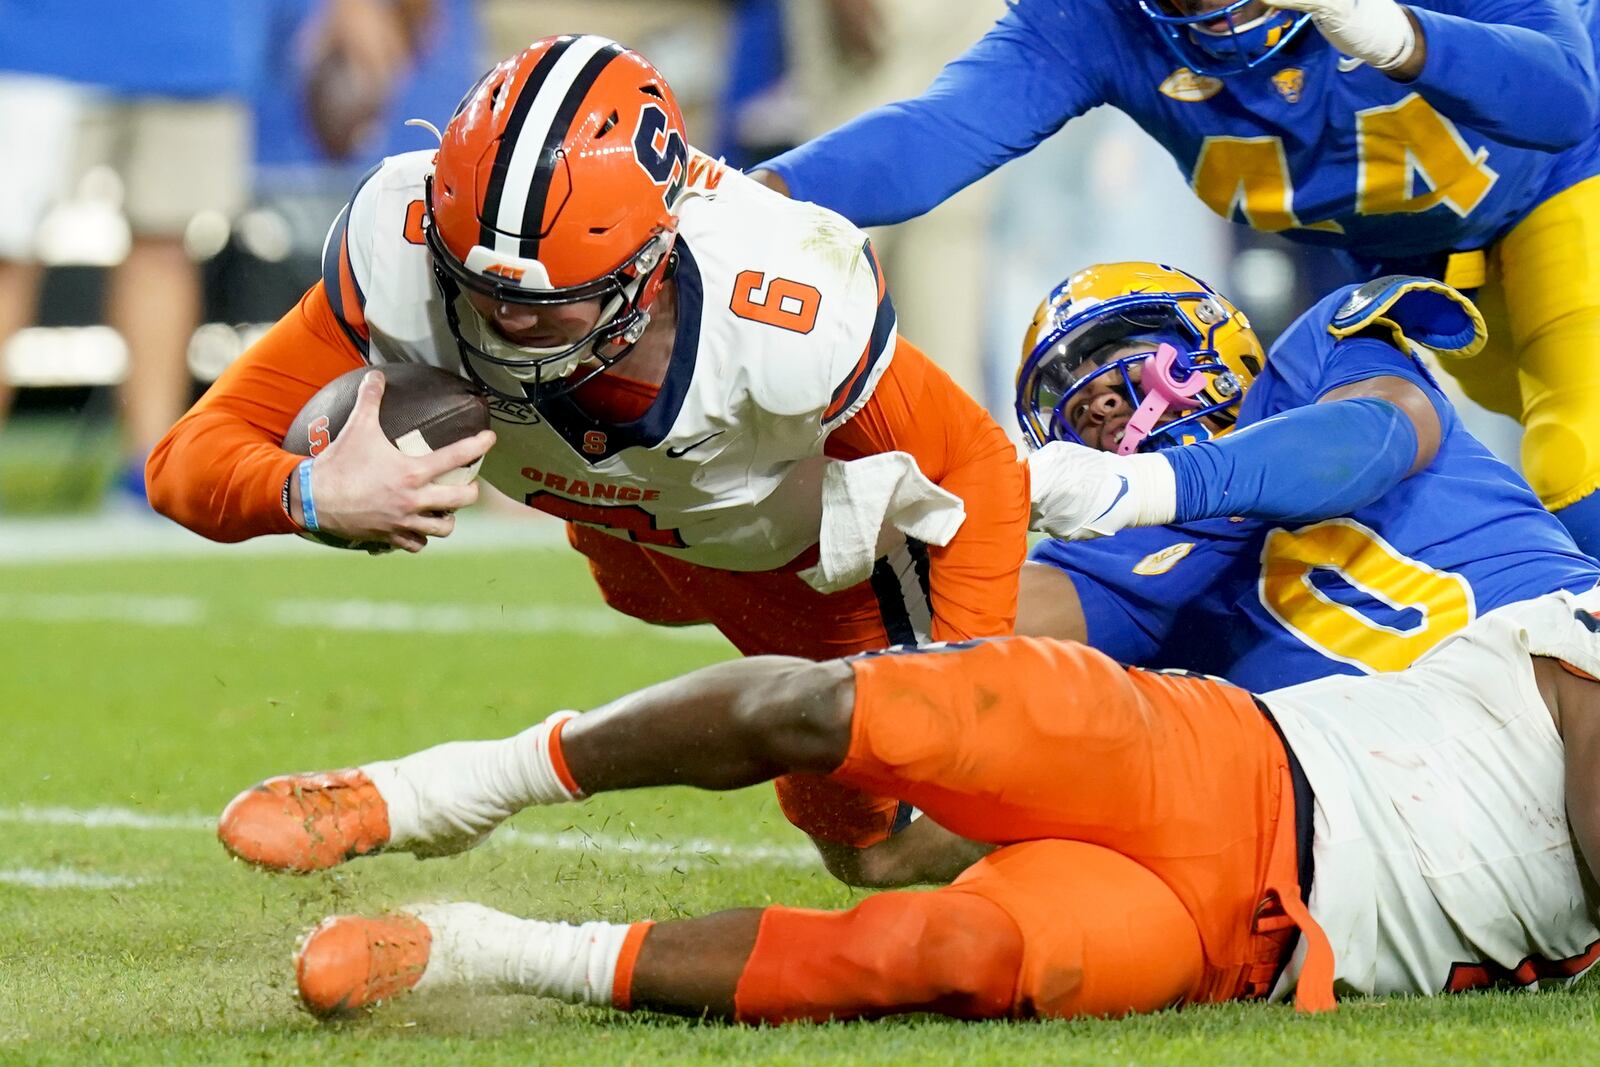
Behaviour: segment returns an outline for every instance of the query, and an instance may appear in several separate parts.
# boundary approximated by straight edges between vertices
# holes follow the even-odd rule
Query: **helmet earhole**
[[[597,140],[602,138],[614,128],[619,121],[619,115],[617,111],[613,110],[604,121],[602,126],[594,136]]]

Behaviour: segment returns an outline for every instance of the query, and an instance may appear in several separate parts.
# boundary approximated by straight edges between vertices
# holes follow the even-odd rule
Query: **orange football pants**
[[[1325,936],[1304,909],[1298,883],[1293,790],[1285,747],[1249,693],[1218,680],[1130,669],[1083,645],[1042,639],[1014,638],[861,657],[853,662],[856,688],[851,746],[834,778],[848,785],[910,802],[955,834],[1003,846],[938,894],[976,894],[1004,911],[1022,935],[1021,961],[1010,1005],[1016,1015],[1112,1014],[1168,1004],[1266,996],[1297,926],[1309,943],[1297,1001],[1304,1009],[1332,1007],[1332,955]]]
[[[634,618],[661,625],[712,624],[744,655],[781,654],[823,661],[890,646],[904,637],[900,624],[885,615],[905,608],[904,601],[884,603],[868,581],[832,594],[819,593],[804,582],[796,573],[815,560],[813,551],[782,570],[752,572],[722,570],[689,563],[592,528],[568,524],[569,543],[588,559],[592,575],[607,605]]]
[[[902,639],[904,620],[891,621],[890,616],[906,609],[886,595],[882,601],[869,582],[830,594],[818,593],[797,576],[807,558],[780,570],[761,572],[726,571],[692,564],[584,526],[568,524],[569,543],[589,560],[591,572],[607,605],[627,615],[658,625],[713,624],[743,655],[782,654],[822,661],[886,647]],[[796,826],[814,836],[863,848],[887,837],[900,810],[897,799],[864,795],[822,775],[796,774],[780,778],[774,783],[784,815]]]

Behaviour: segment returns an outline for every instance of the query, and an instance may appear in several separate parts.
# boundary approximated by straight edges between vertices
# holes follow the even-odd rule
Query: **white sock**
[[[361,766],[385,802],[390,828],[390,847],[423,856],[451,854],[473,847],[506,818],[527,806],[573,801],[579,797],[563,784],[551,758],[551,735],[557,724],[575,716],[575,712],[563,711],[513,737],[493,741],[451,742],[398,759]]]
[[[429,962],[415,989],[422,990],[462,985],[499,991],[528,993],[580,1004],[612,1007],[614,974],[630,925],[594,922],[579,925],[518,918],[477,904],[447,903],[407,908],[428,926],[432,939]]]

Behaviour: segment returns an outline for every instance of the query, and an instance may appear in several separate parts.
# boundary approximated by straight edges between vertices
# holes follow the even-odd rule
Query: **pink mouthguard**
[[[1140,386],[1145,396],[1139,408],[1129,420],[1116,450],[1119,455],[1131,455],[1155,427],[1170,407],[1194,408],[1193,400],[1207,384],[1202,374],[1192,372],[1181,382],[1173,375],[1178,356],[1176,349],[1169,344],[1161,343],[1154,354],[1147,358],[1142,365]]]

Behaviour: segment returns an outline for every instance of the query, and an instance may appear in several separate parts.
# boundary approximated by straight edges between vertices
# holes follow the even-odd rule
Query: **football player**
[[[323,279],[216,383],[154,451],[148,469],[155,508],[205,536],[222,541],[307,529],[416,551],[453,528],[452,512],[473,500],[476,488],[429,485],[435,474],[484,456],[481,477],[511,498],[564,519],[609,605],[654,624],[714,623],[743,654],[781,653],[819,659],[897,643],[1009,633],[1029,516],[1024,471],[1000,427],[897,330],[893,308],[866,236],[830,211],[784,198],[690,147],[671,88],[644,58],[601,36],[548,37],[487,73],[465,97],[434,150],[389,157],[366,177],[327,237]],[[492,395],[493,430],[425,457],[405,457],[384,439],[375,419],[382,376],[368,375],[347,431],[311,461],[280,447],[290,421],[320,386],[353,367],[424,362],[473,379]],[[854,845],[881,838],[898,816],[897,804],[862,802],[865,808],[808,826]],[[799,781],[782,788],[789,812],[822,810]]]
[[[1017,410],[1024,434],[1039,450],[1030,457],[1037,526],[1059,537],[1097,540],[1042,542],[1024,570],[1019,632],[1084,640],[1125,663],[1203,670],[1260,691],[1328,675],[1398,671],[1480,615],[1543,593],[1594,589],[1600,572],[1520,480],[1467,432],[1415,352],[1424,346],[1447,358],[1470,358],[1483,343],[1483,320],[1462,294],[1432,279],[1398,276],[1337,289],[1304,313],[1265,354],[1243,314],[1222,295],[1188,273],[1151,263],[1100,264],[1068,277],[1041,305],[1026,340],[1017,383]]]
[[[1600,359],[1600,243],[1589,237],[1600,224],[1600,132],[1593,40],[1600,31],[1600,7],[1571,0],[1074,0],[1014,0],[1008,13],[920,97],[883,107],[766,164],[762,178],[794,195],[828,205],[860,225],[891,223],[925,212],[1098,104],[1123,110],[1169,150],[1200,199],[1222,216],[1296,241],[1344,249],[1365,276],[1417,273],[1477,292],[1491,323],[1491,345],[1475,357],[1446,364],[1474,400],[1524,423],[1523,468],[1542,501],[1559,515],[1584,551],[1600,555]]]
[[[1478,619],[1403,672],[1356,678],[1336,676],[1257,696],[1215,679],[1129,668],[1078,643],[1020,637],[870,654],[824,664],[772,657],[719,665],[646,689],[586,714],[559,713],[509,740],[453,743],[349,772],[272,779],[234,799],[218,831],[230,852],[271,869],[316,870],[380,848],[429,855],[466,848],[523,806],[574,802],[605,791],[674,784],[729,790],[797,770],[908,800],[939,822],[994,849],[944,889],[877,894],[845,912],[765,906],[660,922],[569,924],[519,918],[471,904],[435,904],[377,918],[337,917],[317,927],[296,956],[300,996],[319,1015],[360,1007],[414,988],[510,989],[585,1004],[771,1022],[933,1012],[966,1018],[1114,1015],[1184,1004],[1293,995],[1303,1010],[1331,1009],[1336,993],[1421,994],[1579,977],[1600,955],[1594,875],[1600,866],[1600,624],[1588,611],[1597,601],[1556,592]]]

